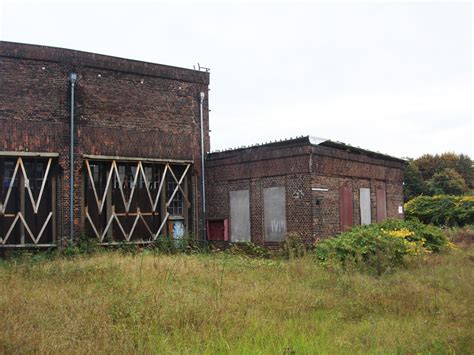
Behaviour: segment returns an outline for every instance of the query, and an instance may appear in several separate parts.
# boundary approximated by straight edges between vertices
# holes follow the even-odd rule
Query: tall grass
[[[177,353],[380,353],[470,353],[474,347],[474,316],[472,302],[474,294],[474,252],[472,248],[434,256],[395,273],[378,277],[352,272],[325,269],[317,265],[311,256],[290,260],[254,259],[221,253],[189,255],[156,255],[149,253],[126,255],[116,252],[106,252],[95,255],[35,262],[16,259],[0,262],[0,352],[19,352],[134,353],[138,352]]]

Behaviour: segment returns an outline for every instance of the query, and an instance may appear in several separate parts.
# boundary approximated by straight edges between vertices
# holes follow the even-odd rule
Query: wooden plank
[[[353,226],[353,209],[352,192],[352,188],[348,186],[343,186],[339,188],[340,198],[340,223],[341,231],[345,231],[349,229]]]
[[[387,216],[386,209],[386,191],[384,187],[380,187],[376,188],[376,206],[377,222],[379,222],[385,220]]]

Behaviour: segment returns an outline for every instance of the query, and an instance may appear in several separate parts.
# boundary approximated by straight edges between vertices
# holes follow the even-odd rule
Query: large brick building
[[[0,247],[56,246],[69,237],[70,214],[70,118],[74,116],[73,213],[73,227],[77,236],[84,234],[97,237],[102,244],[130,242],[150,242],[163,233],[181,235],[187,232],[197,234],[200,230],[201,129],[200,118],[204,123],[205,152],[209,150],[207,91],[209,82],[209,73],[58,48],[5,42],[0,43]],[[71,112],[71,102],[74,102],[75,112]]]
[[[209,228],[211,240],[249,241],[266,245],[273,245],[282,241],[287,233],[298,233],[309,244],[320,238],[332,236],[353,225],[369,223],[387,218],[403,218],[403,183],[405,162],[400,159],[335,142],[307,136],[278,142],[208,154],[206,170]]]
[[[330,236],[354,224],[367,223],[389,217],[402,217],[404,160],[334,142],[306,137],[242,149],[208,154],[206,162],[207,198],[207,223],[203,224],[206,212],[203,208],[202,157],[210,148],[208,106],[209,73],[64,49],[0,41],[0,248],[60,246],[73,235],[95,237],[102,244],[133,243],[151,243],[162,235],[182,236],[187,233],[213,240],[248,241],[271,245],[280,243],[288,232],[297,232],[309,243],[317,238]],[[73,152],[70,137],[74,137]]]

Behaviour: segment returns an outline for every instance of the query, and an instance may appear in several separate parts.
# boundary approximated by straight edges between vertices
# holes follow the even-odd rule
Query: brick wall
[[[191,196],[199,206],[200,194],[197,188],[200,174],[200,145],[199,92],[205,92],[204,112],[206,151],[210,149],[208,129],[208,93],[209,74],[191,70],[51,47],[20,44],[0,41],[0,130],[1,134],[0,151],[37,152],[54,152],[59,154],[58,207],[58,229],[69,225],[69,114],[70,86],[67,73],[73,71],[78,74],[76,89],[75,202],[75,224],[78,231],[82,230],[83,168],[83,154],[105,155],[144,158],[179,159],[194,160]],[[194,233],[198,228],[196,224],[199,210],[194,208]],[[63,229],[63,236],[67,235],[68,227]]]
[[[398,213],[398,206],[404,201],[402,188],[404,163],[396,159],[373,157],[363,154],[327,147],[313,145],[306,139],[301,138],[292,140],[260,146],[215,153],[208,155],[206,176],[207,184],[208,217],[212,219],[230,218],[229,203],[229,191],[248,189],[250,194],[250,217],[252,242],[265,245],[264,234],[263,189],[269,187],[285,186],[286,192],[286,208],[287,232],[297,232],[309,245],[317,239],[335,235],[340,232],[339,191],[340,186],[348,186],[352,192],[353,216],[354,224],[360,224],[360,211],[359,188],[371,188],[371,219],[376,222],[376,188],[385,188],[387,199],[387,216],[391,218],[399,218],[403,216]],[[317,191],[312,188],[327,189],[327,191]]]
[[[339,209],[340,198],[338,189],[342,186],[348,186],[352,190],[353,213],[353,225],[360,225],[360,188],[370,188],[371,216],[372,223],[378,221],[376,212],[377,206],[376,189],[385,189],[386,193],[387,218],[403,218],[403,214],[398,213],[399,206],[403,206],[403,191],[404,163],[368,157],[324,147],[313,147],[313,162],[314,172],[312,178],[312,187],[328,189],[328,191],[312,191],[313,201],[313,234],[315,238],[323,238],[336,235],[341,232]]]

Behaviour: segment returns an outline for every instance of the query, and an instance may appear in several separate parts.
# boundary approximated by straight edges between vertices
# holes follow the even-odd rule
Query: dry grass
[[[404,270],[377,278],[357,273],[343,273],[323,269],[313,262],[311,256],[290,261],[251,259],[223,254],[181,255],[155,255],[144,253],[133,256],[115,252],[38,262],[12,260],[0,263],[0,352],[81,353],[134,353],[138,352],[175,353],[313,353],[471,353],[474,348],[474,319],[472,301],[474,294],[474,248],[469,248],[437,256]]]

